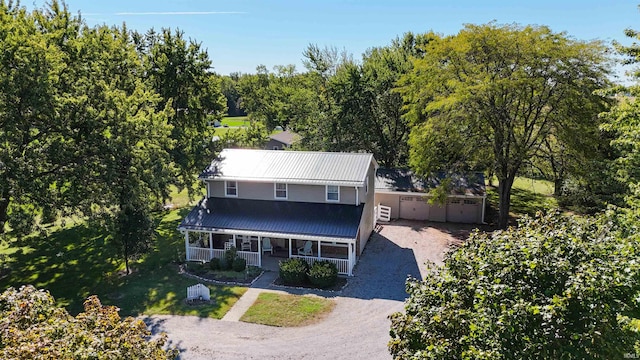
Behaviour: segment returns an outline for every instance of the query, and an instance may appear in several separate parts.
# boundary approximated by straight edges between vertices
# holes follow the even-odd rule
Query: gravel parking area
[[[451,245],[464,241],[473,226],[405,221],[397,221],[383,226],[369,241],[346,288],[339,293],[320,293],[336,300],[337,306],[323,322],[299,328],[279,328],[240,322],[233,322],[186,316],[155,316],[144,319],[154,332],[163,331],[167,333],[172,345],[181,349],[181,359],[335,359],[391,359],[386,346],[389,339],[390,314],[403,310],[403,302],[406,297],[405,282],[408,275],[421,279],[427,275],[424,262],[441,263],[444,254]],[[296,290],[292,293],[309,292]]]

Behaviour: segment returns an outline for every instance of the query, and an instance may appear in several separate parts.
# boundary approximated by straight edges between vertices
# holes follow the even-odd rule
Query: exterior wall
[[[399,210],[400,205],[399,203],[400,195],[396,194],[384,193],[375,193],[375,201],[374,201],[376,205],[380,204],[391,208],[391,219],[397,219],[400,217]]]
[[[373,163],[371,163],[368,170],[368,191],[366,194],[364,188],[360,188],[360,201],[364,203],[363,215],[362,216],[359,227],[359,241],[356,252],[357,256],[360,256],[374,228],[375,224],[374,213],[375,201],[375,168]]]
[[[238,182],[238,199],[271,200],[291,201],[298,202],[331,203],[335,203],[351,205],[355,205],[356,195],[355,187],[340,186],[340,202],[326,202],[326,187],[323,185],[288,184],[287,191],[287,200],[275,199],[274,188],[274,183],[250,182]],[[208,181],[209,193],[211,197],[225,197],[225,185],[223,180],[218,181]],[[364,188],[360,188],[360,202],[364,202],[362,195],[364,192]]]
[[[265,149],[268,150],[274,150],[276,146],[278,149],[276,150],[283,150],[287,148],[287,145],[279,141],[272,139],[270,139],[265,146]]]

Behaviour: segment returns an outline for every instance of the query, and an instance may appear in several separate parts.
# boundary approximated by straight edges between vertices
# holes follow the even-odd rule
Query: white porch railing
[[[329,258],[319,257],[321,258],[309,256],[292,255],[292,258],[299,258],[303,259],[311,266],[317,261],[328,261],[335,264],[338,270],[338,273],[344,275],[351,275],[350,271],[349,260],[347,259]]]
[[[214,258],[221,258],[224,256],[225,250],[221,249],[215,249],[195,247],[189,246],[187,254],[187,261],[202,261],[207,262]],[[237,252],[238,257],[242,258],[246,260],[247,265],[254,266],[260,266],[260,253],[255,252],[241,251]]]

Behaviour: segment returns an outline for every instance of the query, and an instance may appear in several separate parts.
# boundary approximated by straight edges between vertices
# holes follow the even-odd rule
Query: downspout
[[[356,187],[354,187],[356,192],[356,201],[355,205],[358,206],[359,204],[359,189],[356,185]]]

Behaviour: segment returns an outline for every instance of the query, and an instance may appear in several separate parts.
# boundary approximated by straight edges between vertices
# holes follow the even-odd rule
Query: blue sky
[[[640,29],[639,0],[525,1],[494,1],[484,0],[465,1],[401,0],[389,1],[375,0],[325,1],[211,0],[113,0],[109,1],[79,0],[68,0],[67,4],[73,13],[80,11],[90,25],[105,23],[109,25],[127,23],[127,27],[143,32],[151,28],[169,27],[182,29],[187,36],[199,41],[208,51],[216,72],[223,74],[234,72],[252,73],[260,63],[270,69],[275,65],[294,64],[302,72],[302,52],[309,43],[345,49],[358,59],[367,48],[388,45],[392,39],[408,31],[423,33],[431,30],[445,35],[457,33],[465,23],[483,24],[489,22],[547,25],[557,32],[566,31],[569,35],[582,40],[600,39],[608,41],[616,40],[628,43],[623,34],[624,28]],[[26,0],[23,4],[41,6],[45,0]]]

